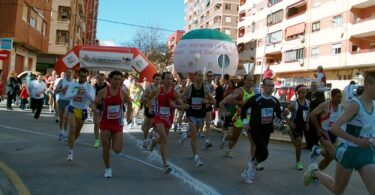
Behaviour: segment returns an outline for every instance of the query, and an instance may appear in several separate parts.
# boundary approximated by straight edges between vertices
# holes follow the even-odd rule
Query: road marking
[[[1,160],[0,163],[0,168],[2,171],[9,179],[18,193],[20,195],[28,195],[32,194],[30,192],[19,176],[17,175],[15,171],[14,171],[4,163]]]
[[[189,186],[196,190],[198,192],[202,194],[216,195],[221,194],[218,192],[212,187],[204,183],[193,177],[183,169],[174,164],[170,162],[169,161],[169,165],[173,170],[170,174],[181,180],[185,183],[189,184]],[[139,162],[143,164],[154,168],[162,171],[164,169],[163,168],[153,165],[145,161],[129,155],[123,154],[125,153],[121,153],[117,155]],[[52,137],[56,137],[56,135],[49,134],[43,133],[36,131],[19,128],[12,127],[1,125],[0,126],[1,127],[6,128],[34,134],[47,136]],[[137,146],[140,146],[142,143],[142,141],[133,136],[128,133],[124,132],[130,140],[136,143]],[[154,151],[149,154],[154,158],[161,159],[161,156],[155,151]],[[93,145],[83,142],[78,142],[81,144],[91,146]]]

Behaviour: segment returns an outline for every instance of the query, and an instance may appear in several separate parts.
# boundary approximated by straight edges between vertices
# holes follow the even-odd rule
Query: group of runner
[[[279,101],[272,95],[274,88],[274,81],[268,78],[263,80],[261,84],[261,93],[255,94],[253,87],[255,78],[251,75],[245,75],[242,79],[242,86],[237,88],[226,94],[221,102],[216,102],[212,71],[205,73],[198,71],[192,75],[191,83],[187,84],[186,78],[181,79],[181,85],[176,85],[173,76],[169,71],[153,75],[153,81],[142,90],[137,87],[130,89],[123,85],[124,75],[116,70],[109,73],[107,82],[103,73],[98,74],[94,87],[85,81],[90,71],[82,67],[78,72],[78,82],[72,80],[72,70],[65,71],[65,77],[55,82],[54,91],[56,95],[59,120],[59,139],[67,141],[69,147],[67,161],[72,161],[75,141],[79,136],[84,121],[91,111],[94,117],[95,148],[102,144],[105,169],[104,176],[108,178],[112,176],[112,171],[110,167],[110,149],[117,153],[122,150],[124,117],[128,124],[136,125],[135,119],[140,108],[144,107],[144,121],[142,127],[144,135],[143,147],[151,151],[159,144],[165,175],[173,171],[168,165],[168,134],[171,128],[181,133],[180,143],[190,137],[194,163],[197,167],[204,165],[199,156],[198,138],[200,131],[204,130],[205,148],[213,147],[210,138],[210,127],[214,105],[219,106],[224,119],[224,125],[229,130],[223,135],[221,146],[224,150],[224,156],[230,158],[235,157],[230,150],[235,146],[242,131],[246,131],[251,147],[250,151],[251,157],[246,168],[241,174],[244,183],[254,183],[256,171],[265,169],[260,164],[268,158],[268,144],[275,127],[275,119],[283,121],[290,127],[290,135],[296,151],[296,169],[303,170],[303,166],[301,162],[302,138],[310,120],[317,129],[323,149],[316,145],[312,150],[310,156],[311,163],[304,175],[304,184],[308,185],[317,180],[334,193],[342,193],[346,186],[353,170],[358,170],[369,192],[375,193],[374,183],[375,171],[374,149],[375,125],[375,73],[367,73],[364,82],[365,89],[362,95],[352,100],[346,109],[341,105],[342,95],[340,89],[332,89],[331,98],[310,112],[310,103],[306,98],[307,88],[304,84],[297,86],[295,90],[297,97],[285,110],[281,110]],[[335,158],[336,162],[336,175],[335,180],[322,172]],[[184,120],[188,123],[187,131],[182,131],[182,124]],[[317,159],[321,154],[325,158],[317,165]],[[225,92],[230,84],[223,86]],[[137,97],[130,97],[135,93]],[[99,128],[101,139],[99,142]],[[46,90],[41,86],[41,91]]]

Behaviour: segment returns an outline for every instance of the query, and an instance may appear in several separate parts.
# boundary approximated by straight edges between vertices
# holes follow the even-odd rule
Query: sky
[[[184,30],[184,0],[99,0],[99,8],[97,32],[97,38],[103,43],[107,45],[115,45],[120,46],[122,43],[131,42],[138,28],[133,26],[113,23],[102,21],[100,20],[107,20],[124,23],[145,26],[151,26],[171,30],[173,31],[162,31],[165,37],[165,41],[175,30]]]

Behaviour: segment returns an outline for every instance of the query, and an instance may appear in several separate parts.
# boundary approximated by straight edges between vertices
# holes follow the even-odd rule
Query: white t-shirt
[[[316,81],[319,85],[323,80],[323,79],[325,76],[323,73],[319,72],[318,74],[317,72]]]
[[[29,88],[30,96],[35,99],[40,99],[44,98],[44,93],[47,89],[46,83],[42,81],[34,80],[30,83]]]
[[[81,84],[76,82],[73,82],[69,87],[67,93],[65,97],[65,99],[70,100],[70,101],[69,105],[80,109],[88,109],[89,105],[93,102],[95,97],[95,93],[93,88],[90,84],[85,82],[86,83]],[[86,93],[82,94],[78,94],[78,92],[80,89],[84,89]]]

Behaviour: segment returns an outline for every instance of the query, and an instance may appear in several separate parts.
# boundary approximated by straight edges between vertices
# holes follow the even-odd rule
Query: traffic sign
[[[13,39],[11,38],[0,38],[0,49],[5,50],[12,50],[13,46]]]
[[[10,51],[4,50],[0,50],[0,60],[6,60],[8,57],[9,59]]]

